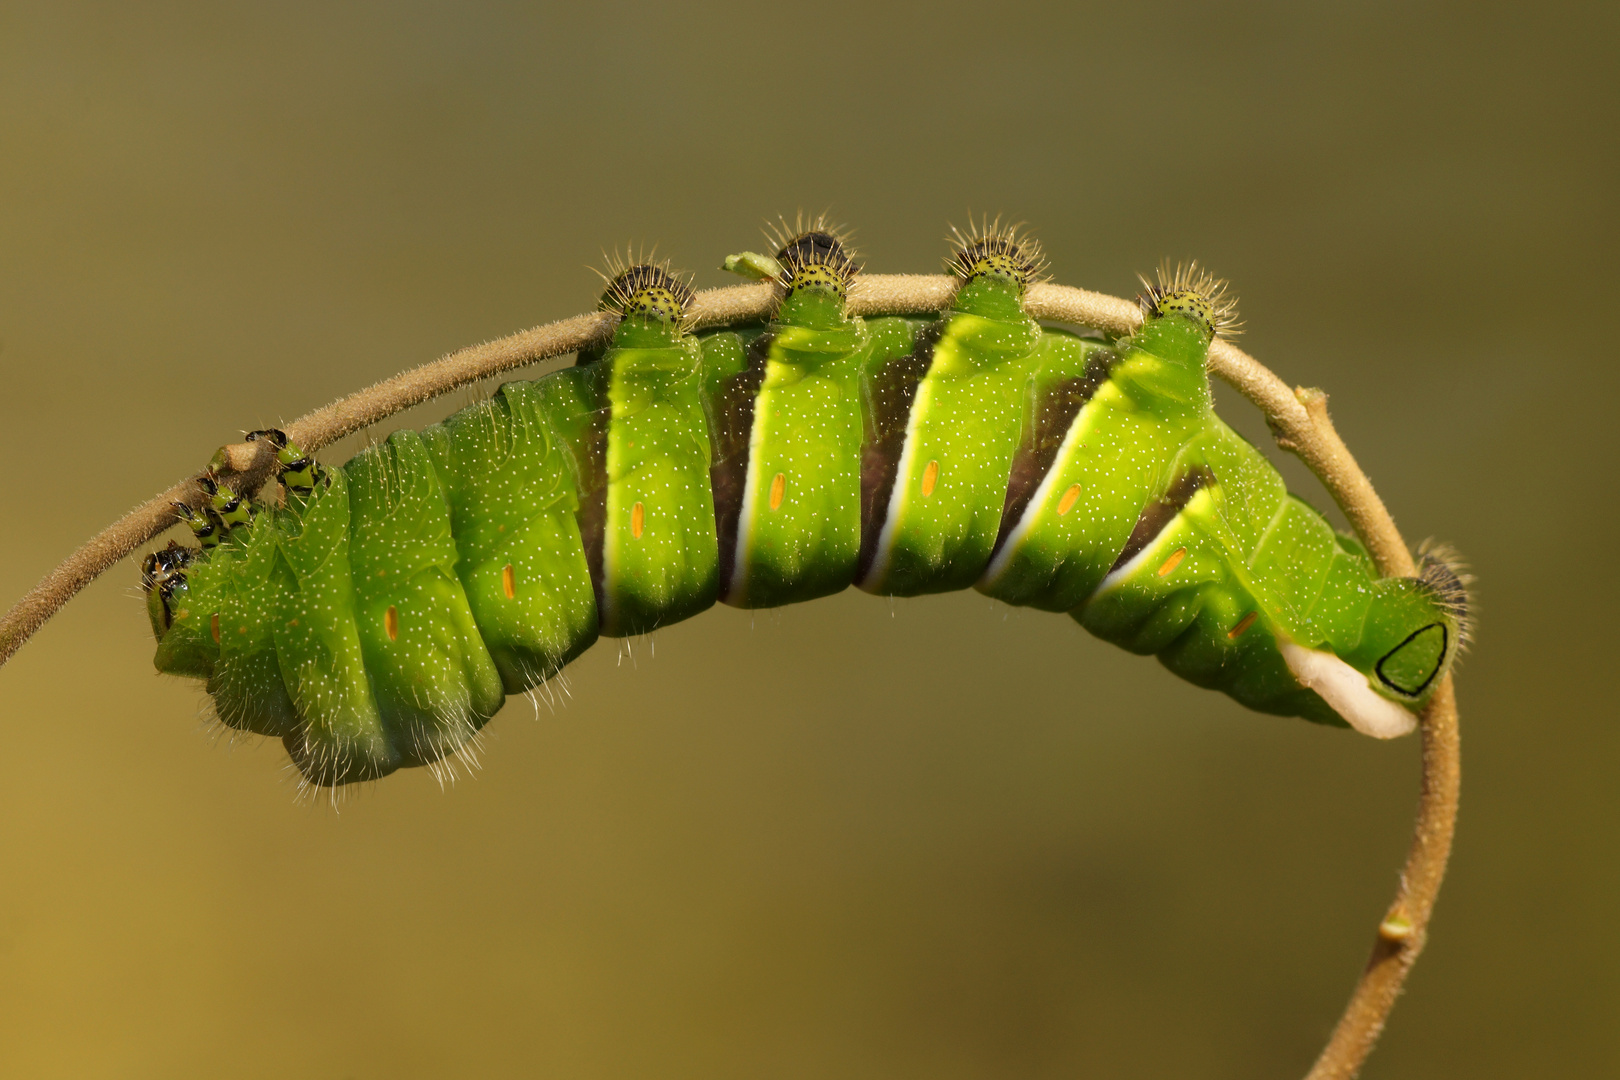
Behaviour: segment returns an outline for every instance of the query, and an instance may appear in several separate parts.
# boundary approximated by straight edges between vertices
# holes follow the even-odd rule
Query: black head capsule
[[[150,592],[155,588],[161,588],[177,577],[183,580],[185,570],[193,561],[194,551],[171,540],[166,548],[148,554],[142,565],[142,586],[144,591]]]
[[[244,440],[249,443],[263,441],[267,442],[279,453],[289,446],[286,434],[279,429],[262,429],[246,433]]]
[[[142,564],[142,586],[147,598],[148,613],[156,637],[160,640],[172,624],[174,615],[174,593],[185,585],[185,570],[192,563],[194,551],[171,541],[166,548],[149,554]]]

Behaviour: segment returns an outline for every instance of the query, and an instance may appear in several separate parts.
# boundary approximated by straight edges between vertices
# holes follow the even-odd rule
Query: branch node
[[[1378,930],[1380,938],[1391,943],[1404,943],[1411,939],[1416,928],[1413,922],[1402,906],[1398,905],[1388,913],[1380,924]]]

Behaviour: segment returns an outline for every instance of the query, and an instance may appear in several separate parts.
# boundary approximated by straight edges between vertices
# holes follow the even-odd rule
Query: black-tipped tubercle
[[[639,263],[614,273],[600,301],[601,310],[617,312],[622,317],[641,317],[666,322],[680,322],[694,295],[690,284],[661,264]]]
[[[1211,335],[1230,338],[1241,332],[1235,297],[1231,295],[1228,283],[1200,266],[1196,260],[1172,265],[1168,260],[1159,264],[1155,281],[1139,275],[1145,291],[1138,296],[1138,303],[1147,319],[1169,314],[1178,314],[1202,323]]]
[[[965,284],[980,276],[991,275],[1007,278],[1024,287],[1040,280],[1046,267],[1046,261],[1038,242],[1022,232],[1022,225],[1017,223],[1005,225],[998,219],[970,222],[966,233],[954,227],[948,240],[954,250],[947,261],[947,268]]]

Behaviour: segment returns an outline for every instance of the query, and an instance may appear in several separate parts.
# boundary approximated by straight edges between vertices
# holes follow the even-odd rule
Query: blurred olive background
[[[0,5],[0,601],[9,604],[82,540],[237,437],[448,350],[590,308],[601,248],[655,242],[707,287],[768,216],[832,207],[877,271],[936,270],[946,223],[997,210],[1033,224],[1061,281],[1127,295],[1162,256],[1197,256],[1237,284],[1253,352],[1290,381],[1329,388],[1338,425],[1412,541],[1434,534],[1460,545],[1479,573],[1479,638],[1460,675],[1466,769],[1461,831],[1434,933],[1367,1077],[1602,1075],[1620,1071],[1620,743],[1613,704],[1615,471],[1616,6],[1018,5],[520,6],[417,4]],[[856,593],[780,612],[717,611],[625,648],[606,642],[572,669],[558,707],[516,701],[492,724],[484,770],[444,791],[421,770],[354,792],[339,810],[298,804],[279,744],[231,744],[205,723],[195,687],[158,676],[132,561],[94,584],[0,673],[0,1075],[40,1077],[1290,1077],[1306,1070],[1343,1005],[1395,883],[1416,796],[1419,749],[1253,714],[1089,638],[1066,618],[1007,610],[973,594],[891,602]],[[1223,409],[1256,442],[1271,443],[1252,408],[1226,391]],[[1289,482],[1322,505],[1320,487],[1291,459]]]

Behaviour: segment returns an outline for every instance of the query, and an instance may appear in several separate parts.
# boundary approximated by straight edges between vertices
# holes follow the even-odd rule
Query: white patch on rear
[[[1417,727],[1417,718],[1411,711],[1373,691],[1364,675],[1330,652],[1306,648],[1279,638],[1278,644],[1286,664],[1302,685],[1316,692],[1357,731],[1375,738],[1390,739],[1411,733]]]

